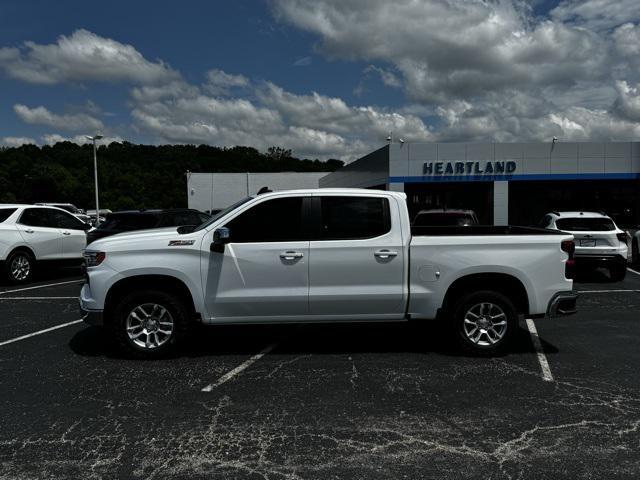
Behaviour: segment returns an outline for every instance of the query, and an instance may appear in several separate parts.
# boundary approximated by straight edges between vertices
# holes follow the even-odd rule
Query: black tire
[[[16,250],[8,256],[5,262],[5,273],[9,282],[13,284],[24,284],[29,282],[32,280],[35,268],[35,259],[27,250]]]
[[[626,266],[624,265],[620,266],[616,265],[617,266],[611,266],[609,270],[610,278],[612,282],[619,282],[624,280],[626,276]]]
[[[636,266],[640,264],[640,253],[637,239],[635,238],[634,237],[632,244],[632,263]]]
[[[452,319],[456,337],[463,351],[474,355],[487,356],[503,353],[518,329],[518,315],[515,307],[509,299],[501,293],[489,290],[483,290],[469,293],[463,296],[455,302],[452,312]],[[482,323],[473,330],[474,326],[469,322],[474,321],[472,314],[478,316],[477,321]],[[488,317],[498,317],[492,320]],[[500,323],[504,321],[504,326]],[[477,335],[478,339],[474,340]]]
[[[107,326],[116,345],[124,352],[138,358],[160,358],[165,357],[174,351],[176,347],[187,335],[190,324],[189,313],[184,303],[180,298],[166,292],[157,290],[147,290],[129,294],[120,300],[111,311],[113,312],[107,322]],[[127,327],[130,327],[132,335],[140,334],[138,338],[132,339],[129,334]],[[142,317],[140,309],[150,315],[147,319]],[[149,322],[146,327],[133,327],[130,325],[144,325],[145,321]],[[163,328],[171,331],[170,335],[163,333]],[[168,322],[172,322],[172,328],[167,327]],[[154,305],[160,306],[157,310]],[[136,316],[132,315],[135,310]]]

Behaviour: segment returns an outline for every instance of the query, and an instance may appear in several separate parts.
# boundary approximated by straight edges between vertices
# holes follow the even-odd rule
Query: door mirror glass
[[[214,252],[223,253],[224,251],[224,246],[231,241],[231,233],[229,229],[225,227],[220,227],[214,231],[213,236],[213,242],[211,243],[210,250]]]

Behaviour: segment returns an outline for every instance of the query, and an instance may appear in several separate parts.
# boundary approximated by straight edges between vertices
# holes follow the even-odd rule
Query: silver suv
[[[618,228],[613,220],[603,213],[569,211],[567,212],[551,212],[544,216],[538,225],[543,228],[558,230],[573,234],[575,241],[575,259],[577,267],[604,267],[609,269],[611,280],[620,281],[625,278],[628,252],[628,234]]]

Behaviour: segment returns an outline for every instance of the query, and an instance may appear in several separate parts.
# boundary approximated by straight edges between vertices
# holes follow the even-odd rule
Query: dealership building
[[[376,188],[406,192],[411,216],[421,210],[430,208],[473,209],[483,224],[534,225],[546,212],[566,210],[602,211],[612,216],[620,225],[634,227],[640,224],[640,142],[595,143],[591,142],[553,142],[546,143],[391,143],[319,179],[319,186],[323,188],[338,187]]]

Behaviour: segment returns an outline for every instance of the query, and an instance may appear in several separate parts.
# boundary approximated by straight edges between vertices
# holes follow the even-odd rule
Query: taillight
[[[629,236],[626,232],[621,232],[623,233],[618,233],[617,236],[618,240],[624,243],[627,243]]]
[[[572,240],[565,240],[561,242],[561,247],[562,251],[566,252],[569,254],[569,258],[573,258],[573,255],[575,251],[575,242]]]
[[[562,251],[568,253],[568,258],[565,264],[565,277],[568,279],[573,279],[575,275],[575,261],[574,257],[575,247],[575,242],[572,240],[565,240],[561,242],[561,247]]]
[[[85,251],[83,255],[85,262],[87,267],[94,267],[99,265],[103,262],[106,257],[106,252],[90,251]]]

